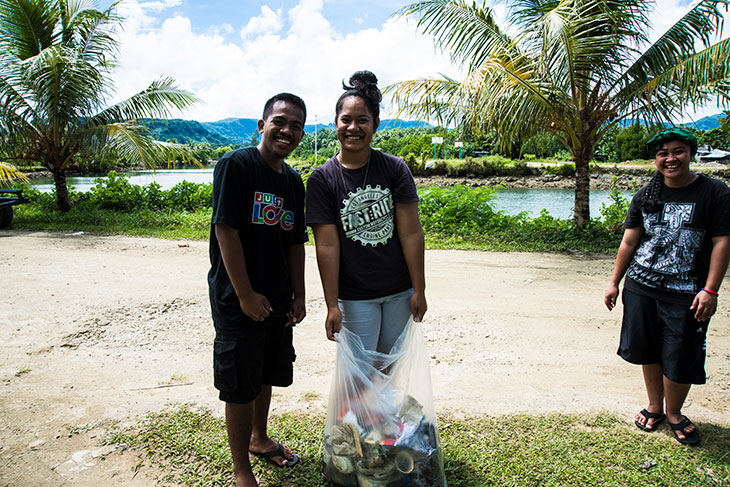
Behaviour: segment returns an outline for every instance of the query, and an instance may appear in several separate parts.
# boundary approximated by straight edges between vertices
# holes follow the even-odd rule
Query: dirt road
[[[111,422],[129,424],[149,411],[161,410],[167,402],[192,402],[222,413],[212,382],[212,327],[207,299],[207,243],[121,237],[0,231],[0,378],[0,486],[153,486],[155,471],[131,472],[137,460],[132,454],[115,452],[100,446],[99,438]],[[612,258],[575,255],[449,251],[428,251],[426,257],[429,309],[423,328],[429,350],[437,412],[454,415],[567,412],[606,410],[630,417],[645,404],[639,369],[621,361],[615,354],[621,309],[608,313],[601,300],[612,265]],[[294,386],[274,392],[273,411],[291,410],[313,414],[324,414],[335,347],[323,337],[324,305],[312,248],[307,248],[308,317],[294,330],[297,355]],[[685,412],[695,420],[730,424],[730,303],[721,296],[719,312],[712,322],[708,345],[708,385],[693,388]]]

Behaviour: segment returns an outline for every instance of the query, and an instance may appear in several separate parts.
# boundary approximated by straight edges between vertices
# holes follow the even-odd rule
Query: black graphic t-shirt
[[[217,162],[214,173],[213,200],[209,251],[211,266],[208,276],[209,290],[213,318],[218,326],[234,325],[245,317],[241,310],[238,298],[225,268],[214,229],[215,223],[223,223],[237,229],[243,248],[248,276],[254,291],[267,297],[273,309],[272,315],[284,315],[289,309],[293,294],[288,263],[289,246],[306,242],[308,238],[304,221],[304,186],[298,173],[284,162],[282,173],[278,173],[269,167],[255,147],[230,151]]]
[[[412,286],[396,227],[394,204],[419,201],[412,174],[402,159],[376,150],[371,150],[370,161],[364,167],[354,170],[344,169],[335,156],[314,171],[307,180],[306,213],[307,224],[333,224],[337,225],[340,242],[339,298],[349,300],[373,299],[401,292]]]
[[[661,198],[663,205],[657,213],[651,214],[643,213],[640,207],[645,194],[644,187],[633,198],[624,224],[625,228],[644,227],[645,232],[627,271],[625,287],[640,294],[668,301],[691,304],[696,294],[704,287],[708,275],[713,236],[730,235],[730,189],[720,181],[700,175],[695,181],[683,188],[662,187]]]

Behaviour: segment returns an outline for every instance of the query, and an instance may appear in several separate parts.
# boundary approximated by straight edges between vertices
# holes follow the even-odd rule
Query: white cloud
[[[214,121],[229,117],[258,118],[265,100],[276,92],[289,91],[301,95],[307,104],[311,123],[317,115],[318,122],[328,123],[334,117],[334,104],[341,91],[341,82],[356,70],[367,69],[377,74],[381,88],[400,80],[445,74],[459,78],[460,72],[446,56],[436,51],[430,38],[417,34],[413,22],[402,18],[391,18],[377,28],[362,29],[347,33],[337,31],[323,13],[323,0],[302,0],[287,12],[262,6],[259,15],[248,20],[243,28],[229,23],[216,26],[193,26],[188,18],[178,15],[151,14],[150,5],[176,6],[177,0],[141,3],[137,0],[125,0],[119,9],[126,18],[121,36],[120,60],[123,67],[116,75],[119,99],[145,88],[150,81],[164,75],[174,77],[180,86],[195,92],[204,101],[189,112],[175,116],[203,121]],[[658,31],[664,31],[688,9],[678,0],[659,0],[652,16]],[[495,8],[499,19],[504,19],[505,11],[501,4]],[[384,100],[383,117],[391,115],[388,100]],[[241,38],[224,37],[237,29],[241,32]]]
[[[140,5],[141,8],[151,10],[155,12],[160,12],[168,8],[177,6],[181,5],[182,1],[180,0],[165,0],[163,1],[156,1],[142,2]]]
[[[282,13],[281,9],[274,11],[266,5],[261,6],[261,15],[250,19],[246,26],[242,28],[240,34],[242,39],[262,34],[279,32],[283,28]]]
[[[260,15],[248,21],[246,35],[239,44],[229,41],[221,35],[223,27],[200,33],[194,30],[190,19],[177,15],[157,23],[136,0],[126,0],[123,13],[127,18],[121,37],[120,61],[123,67],[116,75],[119,100],[145,88],[152,80],[162,76],[172,76],[180,86],[194,92],[205,101],[188,112],[177,116],[203,121],[214,121],[229,117],[259,118],[265,99],[284,90],[303,96],[308,106],[309,120],[327,123],[334,117],[334,104],[341,91],[341,82],[356,70],[369,69],[379,77],[381,87],[399,80],[443,72],[457,73],[445,56],[435,54],[431,39],[416,34],[414,28],[404,20],[388,20],[380,29],[368,29],[349,34],[338,33],[322,14],[323,1],[319,0],[302,0],[285,14],[289,22],[285,29],[261,28],[266,22],[284,15],[264,6]]]

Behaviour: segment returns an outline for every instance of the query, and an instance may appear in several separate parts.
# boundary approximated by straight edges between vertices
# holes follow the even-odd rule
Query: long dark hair
[[[644,191],[641,204],[641,210],[646,213],[649,214],[655,213],[660,210],[662,203],[661,196],[663,184],[663,176],[659,171],[655,171],[651,180]]]
[[[336,120],[341,111],[344,101],[347,97],[354,96],[360,97],[364,100],[369,111],[375,122],[379,117],[379,106],[382,99],[382,94],[377,85],[378,79],[371,71],[357,71],[349,78],[349,86],[343,82],[343,88],[345,91],[338,99],[336,105]]]

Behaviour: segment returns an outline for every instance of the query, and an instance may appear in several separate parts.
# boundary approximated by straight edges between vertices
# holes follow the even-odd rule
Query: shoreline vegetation
[[[622,231],[621,226],[629,201],[621,192],[636,190],[648,182],[654,169],[652,164],[642,161],[619,164],[592,164],[591,189],[609,189],[611,203],[602,207],[600,217],[594,218],[583,228],[576,228],[571,221],[555,218],[545,209],[536,218],[525,215],[507,215],[492,208],[495,188],[574,188],[574,164],[557,161],[513,161],[495,156],[489,158],[419,162],[406,160],[415,176],[421,201],[419,206],[428,248],[503,251],[528,251],[614,253],[619,245]],[[31,203],[15,207],[15,229],[65,231],[202,240],[208,239],[213,183],[199,184],[184,181],[165,191],[156,182],[142,187],[130,184],[124,172],[110,171],[87,192],[70,191],[71,211],[65,212],[56,211],[55,192],[43,193],[28,185],[19,185]],[[693,169],[728,182],[730,169],[722,165],[696,165]],[[291,165],[301,172],[305,181],[313,168],[306,163],[292,161]]]

